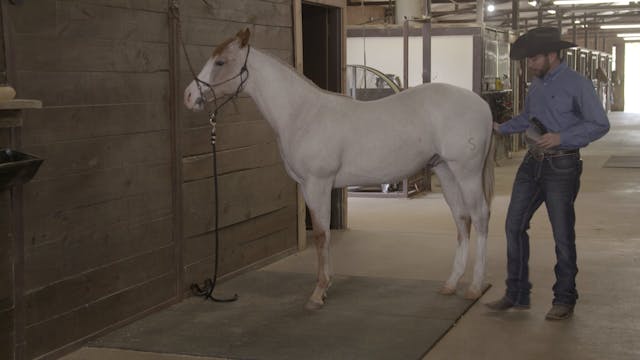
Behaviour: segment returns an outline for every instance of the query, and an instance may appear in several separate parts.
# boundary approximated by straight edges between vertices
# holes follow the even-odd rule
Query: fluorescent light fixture
[[[528,1],[528,4],[533,7],[536,7],[538,3],[536,2],[538,1],[533,0],[535,1]]]
[[[552,9],[548,9],[547,12],[550,14],[556,14],[556,10]]]
[[[622,40],[627,41],[640,41],[640,36],[638,37],[626,37]]]
[[[617,34],[617,37],[627,38],[628,37],[640,37],[640,33],[620,33],[622,34]]]
[[[495,6],[493,4],[489,4],[487,7],[487,9],[489,12],[493,12],[495,10]]]
[[[576,20],[575,19],[574,24],[579,24],[582,22],[580,20]]]
[[[640,24],[610,24],[608,25],[601,25],[600,28],[603,29],[623,29],[640,28]]]
[[[555,5],[573,5],[596,4],[607,4],[611,3],[617,5],[627,5],[629,4],[629,0],[577,0],[556,0],[552,2]]]

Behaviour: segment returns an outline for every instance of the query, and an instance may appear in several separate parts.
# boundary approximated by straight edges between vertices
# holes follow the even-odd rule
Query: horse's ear
[[[237,37],[240,41],[241,47],[243,47],[247,45],[249,41],[250,36],[250,32],[248,28],[243,29],[245,30],[241,30],[237,33]]]

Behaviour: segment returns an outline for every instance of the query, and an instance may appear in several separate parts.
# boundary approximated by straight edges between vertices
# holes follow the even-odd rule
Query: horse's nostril
[[[195,102],[196,105],[200,105],[199,106],[204,104],[204,99],[203,101],[202,97],[199,97]]]

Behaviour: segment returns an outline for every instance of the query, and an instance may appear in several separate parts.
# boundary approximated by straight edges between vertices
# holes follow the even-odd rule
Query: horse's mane
[[[313,87],[322,92],[329,95],[344,97],[352,99],[350,96],[340,93],[329,91],[321,88],[307,77],[299,73],[292,65],[280,58],[272,54],[268,50],[262,49],[258,49],[254,47],[253,50],[259,50],[260,53],[267,56],[272,59],[273,59],[285,67],[290,71]]]

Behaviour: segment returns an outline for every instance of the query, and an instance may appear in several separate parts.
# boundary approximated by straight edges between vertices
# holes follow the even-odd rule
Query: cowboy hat
[[[563,49],[577,46],[576,44],[566,41],[561,40],[560,30],[558,28],[550,27],[539,27],[533,29],[522,35],[512,44],[510,52],[510,58],[514,60],[519,60],[541,54],[558,51]]]

